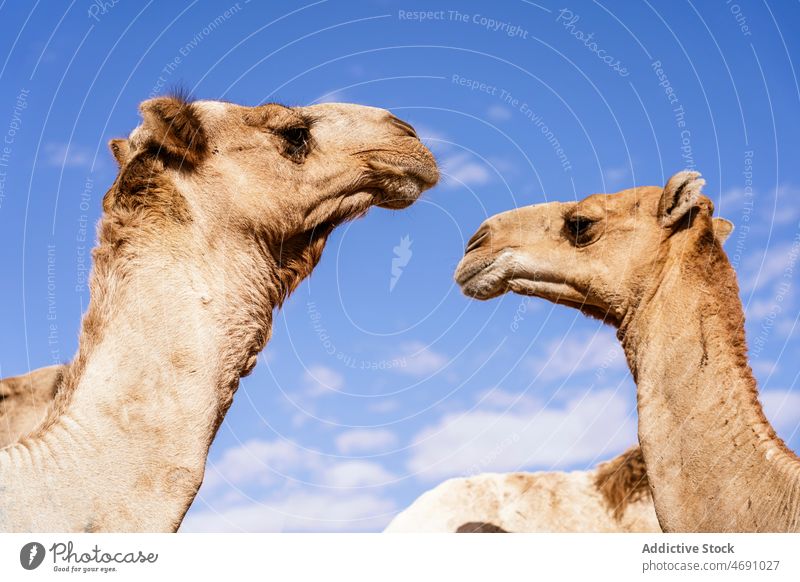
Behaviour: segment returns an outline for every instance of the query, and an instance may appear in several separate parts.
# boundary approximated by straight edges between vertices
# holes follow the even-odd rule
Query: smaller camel
[[[648,485],[646,470],[639,447],[635,447],[590,471],[484,474],[471,477],[450,479],[422,495],[410,506],[394,518],[385,531],[389,533],[412,532],[502,533],[511,532],[660,532]]]
[[[519,532],[562,531],[587,532],[661,532],[654,510],[641,448],[634,447],[614,459],[600,465],[594,471],[566,473],[553,472],[498,474],[488,474],[450,480],[425,493],[395,518],[386,531],[488,532],[509,531]],[[714,234],[721,245],[731,233],[730,223],[718,221]]]
[[[455,276],[465,294],[484,300],[512,291],[569,306],[614,325],[637,387],[640,443],[658,520],[664,531],[800,532],[800,460],[779,438],[763,413],[747,355],[743,312],[735,273],[719,241],[732,230],[731,222],[713,217],[713,202],[701,193],[704,182],[698,172],[686,171],[673,175],[664,187],[637,187],[614,194],[596,194],[577,202],[538,204],[488,218],[471,239]]]
[[[48,407],[53,401],[65,369],[64,365],[55,365],[35,370],[23,375],[0,379],[0,448],[16,442],[20,437],[29,433],[44,419]]]

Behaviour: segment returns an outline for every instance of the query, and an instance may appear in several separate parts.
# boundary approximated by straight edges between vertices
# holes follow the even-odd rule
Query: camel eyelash
[[[588,232],[597,221],[588,217],[579,215],[573,215],[565,217],[565,229],[571,240],[572,240],[577,244],[582,244],[586,242]]]

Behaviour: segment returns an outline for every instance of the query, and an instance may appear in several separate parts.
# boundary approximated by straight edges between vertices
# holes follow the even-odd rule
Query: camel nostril
[[[479,228],[476,232],[469,240],[467,246],[465,250],[465,254],[467,254],[481,246],[482,243],[488,238],[489,234],[489,229],[484,225]]]
[[[404,121],[398,118],[393,115],[390,115],[389,121],[396,127],[400,128],[406,135],[419,139],[415,130],[411,125]]]

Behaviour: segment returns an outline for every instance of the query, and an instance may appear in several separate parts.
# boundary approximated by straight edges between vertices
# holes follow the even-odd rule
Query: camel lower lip
[[[380,203],[376,205],[377,207],[392,210],[401,210],[406,208],[413,204],[414,200],[401,200],[391,200]]]
[[[457,268],[455,275],[455,279],[464,294],[473,298],[483,300],[492,298],[502,293],[503,285],[488,284],[485,275],[495,267],[497,260],[497,256],[478,257],[471,260],[467,258],[470,255],[466,255]]]
[[[488,262],[476,265],[474,264],[464,264],[464,260],[463,258],[461,264],[457,270],[456,277],[456,282],[463,287],[482,273],[491,268],[495,261],[494,259],[489,260]]]
[[[380,201],[376,203],[378,207],[397,210],[406,208],[418,200],[422,193],[435,184],[439,174],[433,174],[424,170],[421,171],[416,168],[408,168],[402,167],[398,169],[402,172],[403,178],[393,188],[380,194]]]

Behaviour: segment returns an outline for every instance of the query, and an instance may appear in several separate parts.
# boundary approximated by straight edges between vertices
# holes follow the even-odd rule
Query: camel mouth
[[[501,256],[495,256],[484,254],[468,253],[460,262],[456,269],[454,276],[455,280],[465,295],[471,298],[479,300],[488,300],[504,294],[508,289],[505,275],[506,271],[502,264],[506,260],[501,260]]]
[[[379,157],[370,161],[369,165],[372,175],[381,194],[374,204],[379,207],[394,210],[405,209],[418,200],[422,193],[436,185],[439,180],[439,171],[435,158],[428,148],[415,137],[402,137],[403,149],[399,149],[395,152],[386,151]]]

